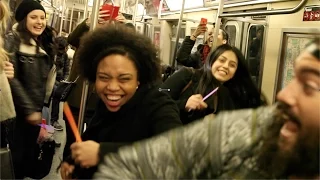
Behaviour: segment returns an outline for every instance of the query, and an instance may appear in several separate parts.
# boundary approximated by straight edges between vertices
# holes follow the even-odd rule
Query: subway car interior
[[[200,24],[204,21],[208,30],[195,37],[195,43],[190,53],[198,52],[197,46],[206,43],[208,38],[212,36],[210,51],[214,51],[218,46],[219,29],[223,29],[228,35],[228,44],[240,50],[243,55],[252,80],[260,93],[264,94],[266,103],[271,105],[277,102],[277,93],[283,89],[294,77],[294,60],[313,37],[320,37],[320,0],[315,0],[39,0],[45,11],[46,24],[57,30],[57,36],[67,37],[83,22],[89,18],[91,22],[90,31],[94,30],[98,22],[98,15],[100,7],[107,3],[112,5],[112,13],[115,7],[119,7],[119,12],[125,19],[125,23],[131,23],[137,32],[149,38],[157,50],[163,69],[162,75],[164,80],[173,75],[176,71],[184,66],[177,62],[179,50],[186,37],[192,37]],[[64,148],[66,142],[65,123],[63,113],[64,109],[63,102],[59,104],[59,121],[62,131],[55,131],[54,136],[57,146],[50,172],[42,179],[61,179],[60,173],[56,171],[61,161]],[[87,102],[89,85],[88,81],[83,81],[82,95],[77,98],[81,101],[79,116],[78,127],[81,134],[88,125],[83,121]],[[10,10],[13,15],[21,2],[30,0],[3,0],[8,2]],[[76,60],[71,58],[69,70],[75,66],[71,63]],[[9,32],[14,22],[10,21],[7,32]],[[77,49],[69,45],[69,49]],[[47,111],[51,111],[51,105]]]
[[[319,27],[319,12],[317,9],[319,5],[319,1],[315,0],[298,1],[272,0],[268,1],[250,0],[227,0],[223,1],[205,0],[193,1],[189,0],[136,0],[120,0],[113,3],[120,5],[120,12],[124,13],[135,26],[136,30],[151,38],[155,44],[160,50],[160,57],[163,63],[167,65],[174,65],[174,55],[185,36],[190,36],[200,22],[201,18],[208,18],[208,27],[214,27],[217,21],[220,21],[219,25],[227,31],[230,37],[230,44],[240,49],[245,56],[247,65],[253,78],[257,85],[265,94],[270,103],[274,102],[274,96],[285,83],[284,81],[290,80],[290,73],[284,69],[286,67],[280,63],[285,55],[285,48],[287,41],[286,34],[292,34],[295,36],[305,36],[304,34],[312,35]],[[93,0],[70,0],[66,1],[62,0],[40,1],[46,9],[48,24],[63,33],[71,33],[74,28],[92,13]],[[258,33],[260,38],[259,56],[255,56],[250,53],[253,40],[257,38]],[[207,34],[203,34],[197,38],[197,44],[201,43]],[[11,0],[13,6],[19,3],[19,0],[15,1]],[[286,76],[277,79],[278,75]],[[287,78],[285,73],[289,73]],[[182,8],[183,3],[186,5]],[[101,4],[105,2],[101,0]],[[313,13],[312,9],[316,9]]]

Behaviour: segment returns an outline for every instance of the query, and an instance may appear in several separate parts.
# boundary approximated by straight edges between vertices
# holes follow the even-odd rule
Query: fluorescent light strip
[[[166,3],[168,7],[170,10],[171,11],[177,11],[181,9],[182,0],[166,0]],[[200,7],[203,7],[204,5],[202,0],[184,0],[186,1],[185,4],[185,9]]]
[[[237,2],[239,3],[226,2],[224,6],[224,8],[238,7],[241,6],[251,5],[267,3],[272,3],[281,2],[290,1],[288,0],[255,0],[255,1]],[[185,13],[190,12],[194,12],[210,10],[214,10],[218,9],[218,7],[219,3],[215,2],[212,2],[212,6],[208,7],[187,9],[184,11]],[[177,10],[174,11],[164,12],[161,13],[161,16],[169,15],[178,14],[181,12]],[[211,6],[211,1],[210,4]]]

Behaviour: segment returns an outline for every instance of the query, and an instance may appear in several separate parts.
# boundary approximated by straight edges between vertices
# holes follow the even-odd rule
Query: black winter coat
[[[10,81],[11,90],[17,114],[25,116],[29,115],[34,112],[41,112],[44,105],[44,101],[46,90],[46,85],[49,72],[53,64],[52,60],[41,47],[37,53],[37,46],[36,42],[32,38],[30,41],[30,45],[21,42],[19,35],[15,32],[8,34],[5,38],[5,48],[10,56],[10,60],[14,67],[14,74],[15,78]]]
[[[84,81],[83,77],[79,75],[79,63],[77,57],[76,59],[77,49],[74,55],[73,60],[73,61],[68,80],[71,81],[75,81],[77,78],[79,76],[79,79],[76,81],[76,85],[72,90],[67,100],[68,104],[73,107],[80,109],[81,97],[82,93],[83,81]],[[77,26],[75,30],[71,32],[67,39],[68,43],[77,48],[80,46],[81,37],[82,37],[89,31],[89,27],[86,24],[86,20],[85,20]],[[86,108],[86,111],[91,111],[91,112],[95,111],[95,107],[97,103],[98,99],[97,95],[94,91],[94,83],[89,83],[89,90]]]
[[[230,110],[235,109],[233,101],[230,97],[228,89],[222,85],[220,85],[219,90],[214,95],[210,97],[205,101],[208,105],[206,109],[201,111],[197,110],[188,112],[185,108],[186,104],[191,95],[197,94],[196,91],[203,71],[197,70],[192,71],[188,68],[183,68],[175,73],[162,84],[161,89],[169,94],[176,102],[179,108],[180,112],[180,118],[183,123],[187,124],[195,120],[202,118],[207,115],[211,113],[215,113],[216,114],[221,111],[226,110]],[[214,88],[208,88],[205,94],[201,94],[204,97],[211,92]],[[183,89],[191,82],[190,86],[185,90]],[[214,101],[215,97],[217,106],[215,108]]]
[[[176,61],[180,64],[187,67],[192,67],[196,69],[202,68],[203,64],[201,60],[201,55],[203,50],[203,46],[202,44],[198,45],[197,50],[196,52],[192,53],[191,53],[193,46],[194,48],[195,41],[191,40],[190,37],[191,36],[186,36],[184,40],[177,53],[177,56]]]
[[[56,81],[59,82],[63,80],[67,80],[67,79],[69,75],[69,71],[70,59],[69,61],[67,53],[65,53],[59,54],[59,53],[56,55],[56,59],[55,63],[57,70],[57,72]]]
[[[108,153],[115,152],[122,146],[151,137],[171,129],[182,126],[179,116],[179,111],[174,101],[165,93],[159,92],[158,88],[139,87],[139,88],[133,97],[117,112],[111,112],[105,107],[104,103],[100,100],[97,106],[96,112],[90,124],[85,132],[82,136],[82,140],[92,140],[100,143],[100,160],[103,160],[104,155]],[[96,170],[96,167],[88,169],[76,170],[78,180],[79,179],[90,179]]]

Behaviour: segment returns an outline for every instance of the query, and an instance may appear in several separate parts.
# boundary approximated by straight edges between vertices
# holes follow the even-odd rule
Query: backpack
[[[56,141],[52,140],[50,141],[46,141],[40,144],[37,144],[37,146],[35,149],[35,153],[31,154],[30,155],[27,159],[30,165],[26,167],[26,176],[31,178],[34,179],[41,179],[48,175],[51,169],[54,153],[55,155],[55,142]]]

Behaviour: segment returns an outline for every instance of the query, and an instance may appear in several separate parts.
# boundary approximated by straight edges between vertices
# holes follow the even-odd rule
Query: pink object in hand
[[[45,124],[46,126],[46,119],[42,118],[42,122],[41,126],[42,128],[46,128]]]

